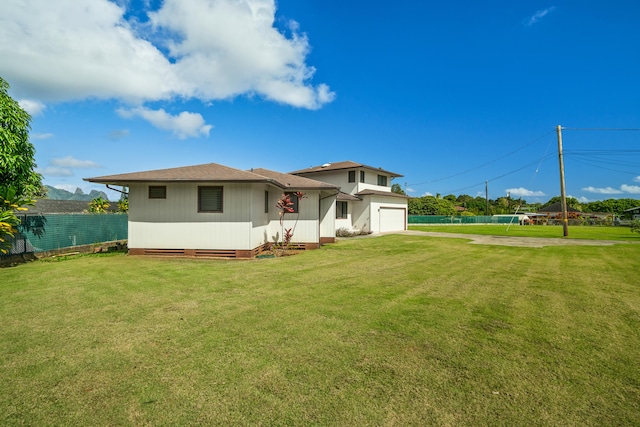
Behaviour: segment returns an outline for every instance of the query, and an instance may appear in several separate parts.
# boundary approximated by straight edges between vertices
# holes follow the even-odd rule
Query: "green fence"
[[[445,216],[427,215],[423,216],[419,215],[408,215],[408,224],[488,224],[519,224],[519,218],[517,215],[493,216]]]
[[[18,232],[13,240],[9,255],[42,252],[76,246],[128,239],[128,216],[124,214],[42,214],[40,215],[20,215],[21,223],[18,228]]]

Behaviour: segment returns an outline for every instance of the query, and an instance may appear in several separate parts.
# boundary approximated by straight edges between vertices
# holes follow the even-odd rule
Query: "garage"
[[[406,209],[398,207],[380,207],[379,210],[379,222],[380,220],[379,228],[379,232],[401,231],[406,229]]]

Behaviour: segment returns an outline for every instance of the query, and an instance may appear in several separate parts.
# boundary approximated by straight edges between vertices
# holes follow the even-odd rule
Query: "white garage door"
[[[405,229],[405,224],[406,210],[403,208],[380,208],[379,212],[380,214],[380,232],[397,231],[401,231]]]

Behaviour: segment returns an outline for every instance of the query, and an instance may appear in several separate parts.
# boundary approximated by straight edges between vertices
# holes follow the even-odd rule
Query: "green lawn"
[[[530,226],[524,226],[503,224],[497,225],[477,225],[473,224],[465,225],[418,225],[410,224],[409,228],[412,230],[438,232],[490,235],[503,236],[535,237],[556,238],[564,238],[562,226],[548,226],[544,225]],[[594,226],[569,226],[567,238],[582,239],[609,240],[620,240],[640,243],[640,234],[631,232],[630,227]]]
[[[349,240],[291,257],[250,261],[210,261],[183,259],[151,259],[117,254],[42,261],[0,270],[0,425],[113,426],[239,425],[344,426],[384,425],[505,426],[585,426],[640,425],[640,245],[526,248],[472,245],[461,239],[393,235]]]

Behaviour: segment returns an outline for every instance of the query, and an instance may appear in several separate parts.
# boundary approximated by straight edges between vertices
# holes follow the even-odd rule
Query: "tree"
[[[108,208],[110,207],[109,201],[102,198],[103,197],[99,197],[94,199],[89,203],[90,208],[90,212],[95,213],[106,213]]]
[[[567,206],[580,210],[582,210],[581,208],[581,204],[576,198],[572,197],[566,197],[566,200]],[[547,202],[541,207],[544,208],[553,204],[561,202],[561,197],[559,196],[554,196]]]
[[[407,195],[406,194],[402,189],[400,185],[401,184],[395,183],[391,185],[391,192],[403,195]]]
[[[30,199],[41,192],[41,175],[35,172],[35,148],[29,141],[28,133],[30,129],[31,116],[20,107],[18,103],[8,95],[9,84],[0,77],[0,252],[6,253],[11,245],[10,238],[14,237],[20,221],[14,212],[21,210],[27,210],[23,207],[34,202]]]
[[[35,149],[29,140],[29,135],[31,116],[19,106],[18,102],[11,98],[8,94],[9,84],[0,77],[0,188],[7,188],[11,187],[15,189],[15,193],[18,198],[31,198],[41,193],[41,175],[35,172]]]
[[[410,199],[408,203],[409,215],[441,215],[448,216],[457,214],[454,204],[449,200],[442,199],[431,196],[425,196],[423,197]]]
[[[618,215],[623,215],[624,211],[635,207],[640,205],[640,200],[626,198],[620,199],[608,199],[601,201],[597,201],[586,203],[584,207],[583,211],[588,212],[605,212],[612,213]]]

